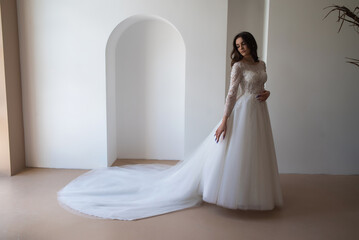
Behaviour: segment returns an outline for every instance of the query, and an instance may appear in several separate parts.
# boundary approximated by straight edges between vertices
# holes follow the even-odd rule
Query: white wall
[[[116,62],[117,77],[116,81],[117,111],[117,159],[157,159],[182,160],[184,155],[185,85],[185,46],[180,34],[174,27],[162,20],[149,18],[135,23],[123,32],[117,44],[116,50]]]
[[[27,166],[40,167],[89,168],[107,166],[107,158],[110,153],[107,148],[106,99],[106,71],[105,50],[109,37],[118,24],[133,15],[146,14],[158,16],[170,22],[181,34],[186,47],[185,118],[185,154],[190,153],[218,121],[223,113],[225,64],[226,60],[227,1],[218,0],[214,1],[196,0],[175,1],[155,0],[151,1],[111,0],[72,1],[18,0],[21,57]],[[327,0],[319,1],[270,0],[269,12],[267,65],[268,77],[267,87],[272,93],[268,101],[280,172],[311,173],[329,173],[344,174],[359,173],[359,130],[358,125],[359,119],[357,94],[359,74],[358,68],[345,62],[345,56],[358,58],[358,45],[359,35],[346,25],[338,35],[335,13],[323,21],[324,13],[323,8],[333,3]],[[247,13],[245,20],[259,15],[258,20],[248,21],[245,29],[254,32],[267,32],[261,29],[262,18],[257,9],[265,9],[260,1],[254,1],[249,7],[248,1],[242,2],[253,14]],[[357,1],[340,1],[352,9]],[[267,36],[263,36],[261,47],[265,45]],[[235,14],[235,7],[228,10]],[[231,27],[237,25],[230,22]]]
[[[228,0],[227,61],[227,89],[230,70],[230,55],[232,41],[235,34],[241,31],[249,31],[254,35],[259,46],[258,56],[267,61],[268,82],[265,87],[272,92],[271,96],[268,101],[280,172],[285,173],[319,173],[342,174],[359,174],[359,168],[359,126],[359,103],[356,92],[359,86],[359,69],[353,65],[345,63],[345,57],[359,58],[359,34],[345,24],[339,35],[337,31],[339,26],[336,22],[337,14],[333,14],[325,20],[321,20],[328,11],[322,8],[334,4],[330,1],[259,0],[253,1],[237,0]],[[339,5],[345,5],[353,10],[358,1],[340,1]]]
[[[179,2],[172,0],[90,0],[85,2],[78,0],[18,0],[18,7],[24,113],[26,152],[27,166],[38,167],[71,168],[92,168],[106,166],[109,152],[107,148],[106,93],[106,46],[111,33],[119,23],[131,16],[141,14],[159,16],[174,25],[182,35],[186,47],[185,120],[185,154],[191,152],[202,140],[220,118],[223,111],[226,41],[227,2],[222,0],[184,0]]]
[[[345,57],[359,58],[359,34],[345,23],[339,35],[337,32],[339,25],[336,21],[337,13],[333,14],[326,19],[322,19],[328,11],[322,9],[334,3],[328,0],[319,1],[271,0],[269,10],[268,63],[267,61],[268,80],[267,87],[272,93],[268,101],[276,147],[280,172],[301,173],[318,173],[359,174],[359,103],[358,99],[359,79],[359,68],[345,62]],[[359,1],[347,1],[339,1],[338,5],[347,5],[352,11]]]

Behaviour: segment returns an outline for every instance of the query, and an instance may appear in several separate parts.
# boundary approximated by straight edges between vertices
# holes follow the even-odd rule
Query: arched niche
[[[183,39],[178,30],[168,21],[156,16],[142,15],[138,15],[127,18],[114,29],[109,38],[106,49],[107,108],[108,158],[108,165],[112,164],[116,159],[159,159],[180,160],[184,157],[185,81],[185,47]]]

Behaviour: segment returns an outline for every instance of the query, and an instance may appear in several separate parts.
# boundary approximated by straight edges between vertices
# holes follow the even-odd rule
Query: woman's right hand
[[[220,126],[218,128],[215,133],[215,140],[218,144],[221,135],[223,132],[223,140],[225,137],[227,128],[226,121],[227,120],[222,120],[222,122]]]

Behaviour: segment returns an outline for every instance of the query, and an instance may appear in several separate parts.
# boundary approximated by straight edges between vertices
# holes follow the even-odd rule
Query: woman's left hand
[[[262,102],[266,101],[270,94],[270,92],[265,90],[263,92],[256,96],[256,99],[260,101],[261,102]]]

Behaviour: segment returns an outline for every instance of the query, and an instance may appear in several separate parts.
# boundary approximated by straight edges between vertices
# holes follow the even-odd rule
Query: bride
[[[231,79],[229,91],[227,96],[223,118],[196,150],[185,160],[179,162],[173,166],[162,164],[137,164],[93,170],[82,175],[71,182],[58,192],[58,201],[66,207],[82,213],[108,219],[132,220],[154,216],[200,205],[203,201],[232,209],[257,210],[269,210],[283,205],[276,157],[271,127],[266,100],[271,93],[263,88],[267,78],[265,63],[257,58],[257,44],[253,36],[248,32],[241,32],[235,36],[233,42]]]

